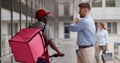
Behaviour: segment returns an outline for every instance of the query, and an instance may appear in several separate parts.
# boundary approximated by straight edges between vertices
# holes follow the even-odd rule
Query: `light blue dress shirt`
[[[99,46],[103,46],[107,44],[108,42],[108,32],[107,31],[103,29],[101,30],[99,29],[96,34],[96,42],[97,42]]]
[[[79,22],[75,24],[71,24],[69,27],[69,30],[73,32],[78,32],[77,39],[77,45],[80,46],[94,45],[95,43],[95,30],[96,30],[94,22],[90,15],[85,16],[84,18],[80,19],[80,21]]]

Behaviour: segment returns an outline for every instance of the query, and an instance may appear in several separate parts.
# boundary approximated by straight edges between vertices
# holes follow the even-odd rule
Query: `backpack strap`
[[[45,24],[42,30],[43,34],[44,33],[46,25],[47,24]]]
[[[49,46],[48,45],[48,42],[44,35],[43,35],[45,42],[45,47]],[[47,24],[45,24],[42,30],[42,33],[44,33],[46,25]]]

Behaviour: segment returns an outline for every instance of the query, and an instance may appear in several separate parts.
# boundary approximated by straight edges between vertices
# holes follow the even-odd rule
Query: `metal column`
[[[31,0],[31,24],[33,24],[33,2]]]
[[[20,12],[19,15],[20,13],[20,22],[19,20],[20,29],[21,31],[21,15],[22,11],[21,8],[22,10],[21,6],[22,2],[21,4],[21,0],[20,1],[20,5],[19,3],[20,9],[19,8]]]
[[[13,6],[13,0],[11,0],[11,38],[13,35],[13,10],[14,6],[13,8],[14,4]],[[11,56],[11,63],[13,63],[13,56]]]
[[[1,11],[2,4],[2,0],[0,0],[0,57],[1,58]],[[0,63],[1,63],[1,60],[2,59],[0,59]]]
[[[26,27],[28,27],[28,0],[26,0]]]
[[[55,14],[54,12],[55,22],[54,28],[55,36],[55,42],[57,46],[57,44],[59,39],[57,38],[59,38],[58,33],[59,26],[58,28],[59,25],[58,20],[58,0],[55,0],[54,3],[54,7],[55,11],[54,9]]]

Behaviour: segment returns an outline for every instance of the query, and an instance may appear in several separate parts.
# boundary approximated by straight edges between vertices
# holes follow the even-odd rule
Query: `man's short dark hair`
[[[91,10],[90,4],[88,3],[81,3],[80,2],[79,7],[85,8],[89,8],[87,9]]]

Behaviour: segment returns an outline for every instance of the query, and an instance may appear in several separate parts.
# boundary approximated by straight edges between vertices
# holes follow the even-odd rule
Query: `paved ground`
[[[64,41],[60,41],[58,44],[60,50],[64,52],[65,54],[65,56],[61,58],[60,57],[58,58],[53,58],[53,59],[52,63],[78,63],[76,61],[75,48],[75,42]]]
[[[65,53],[65,56],[62,58],[54,58],[52,59],[52,63],[77,63],[75,51],[76,46],[75,48],[75,41],[73,40],[63,40],[59,42],[58,45],[59,49]],[[115,60],[115,62],[113,59],[112,61],[108,61],[105,63],[120,63],[120,61]],[[53,53],[55,52],[52,52],[49,54]],[[102,61],[100,62],[102,63]]]
[[[75,47],[76,41],[72,40],[62,40],[60,41],[59,41],[58,45],[57,45],[59,49],[65,53],[65,56],[61,58],[61,57],[56,58],[52,58],[52,62],[50,63],[77,63],[75,49],[77,48]],[[9,55],[8,57],[1,59],[3,60],[2,63],[17,63],[19,63],[14,61],[12,62],[11,62],[11,58]],[[120,61],[115,60],[115,62],[113,61],[109,61],[105,63],[120,63]],[[51,49],[49,50],[50,52],[50,54],[56,53]],[[51,60],[51,59],[50,58],[50,60]],[[101,61],[101,63],[102,63],[102,62]]]

